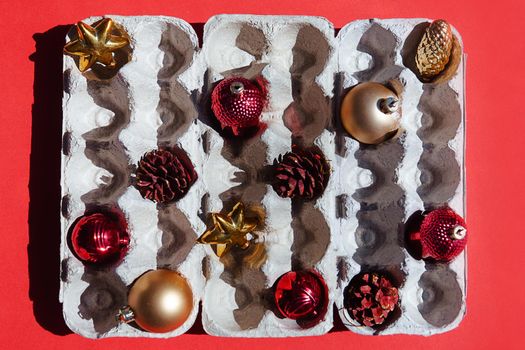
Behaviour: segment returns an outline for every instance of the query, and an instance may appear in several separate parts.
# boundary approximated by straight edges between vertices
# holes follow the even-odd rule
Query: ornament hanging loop
[[[119,309],[118,313],[116,316],[117,321],[120,323],[130,323],[134,321],[135,320],[135,316],[133,311],[129,305],[123,307]]]

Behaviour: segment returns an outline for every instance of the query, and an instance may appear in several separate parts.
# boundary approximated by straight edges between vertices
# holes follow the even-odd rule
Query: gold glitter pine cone
[[[434,20],[426,30],[418,46],[415,60],[417,68],[422,78],[429,81],[441,73],[449,62],[451,56],[454,40],[450,25],[444,20]]]

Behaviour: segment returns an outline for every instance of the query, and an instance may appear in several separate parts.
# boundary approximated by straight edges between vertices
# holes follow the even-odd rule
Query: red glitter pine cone
[[[324,191],[328,182],[330,174],[330,167],[321,151],[315,147],[304,149],[297,146],[293,146],[292,151],[280,156],[274,162],[274,180],[272,186],[278,195],[285,198],[291,198],[298,197],[307,200],[312,200],[318,198]]]
[[[391,281],[387,277],[377,273],[361,273],[352,279],[345,293],[344,305],[352,319],[365,326],[372,327],[383,324],[389,315],[395,308],[398,302],[398,289],[392,285]]]
[[[459,255],[465,248],[467,241],[467,230],[465,221],[449,207],[443,207],[431,211],[425,215],[418,232],[412,235],[412,239],[419,239],[421,244],[423,258],[431,258],[437,261],[449,262]]]
[[[235,136],[239,135],[242,129],[257,126],[263,109],[266,102],[266,91],[264,82],[262,78],[254,82],[245,78],[239,77],[235,77],[225,79],[218,83],[212,92],[211,98],[212,100],[212,109],[215,116],[220,123],[222,128],[230,128]]]
[[[193,165],[185,152],[180,147],[172,150],[162,149],[150,151],[143,156],[139,162],[135,175],[135,186],[144,198],[159,203],[167,203],[181,198],[185,195],[196,180],[197,176]]]

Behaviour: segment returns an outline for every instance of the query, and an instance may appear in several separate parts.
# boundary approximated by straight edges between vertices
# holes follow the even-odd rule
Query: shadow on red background
[[[33,35],[37,50],[28,58],[35,63],[34,88],[34,101],[32,111],[32,128],[29,187],[30,198],[28,219],[29,227],[28,264],[30,282],[29,287],[29,296],[33,303],[33,311],[37,322],[45,329],[57,335],[65,335],[71,333],[64,321],[62,314],[62,307],[58,300],[59,292],[60,260],[60,202],[61,198],[60,179],[62,124],[62,51],[69,25],[59,25],[45,32]]]
[[[65,323],[62,313],[62,305],[59,301],[60,275],[60,260],[61,228],[60,224],[61,192],[60,182],[61,174],[62,126],[62,104],[63,82],[62,77],[63,63],[63,49],[66,35],[72,25],[59,25],[43,33],[33,34],[36,50],[29,58],[34,64],[34,76],[32,118],[29,190],[30,198],[28,218],[29,230],[28,258],[29,286],[29,297],[32,301],[35,319],[41,327],[56,335],[64,336],[72,333]],[[200,312],[194,324],[187,333],[192,334],[205,334],[201,320]],[[347,330],[334,310],[334,327],[331,332]],[[204,23],[191,23],[197,34],[201,45]]]

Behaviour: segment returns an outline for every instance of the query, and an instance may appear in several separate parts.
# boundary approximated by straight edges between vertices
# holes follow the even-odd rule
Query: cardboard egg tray
[[[78,71],[72,58],[64,55],[62,190],[61,300],[66,322],[74,332],[92,338],[121,336],[166,338],[183,334],[194,324],[200,305],[204,330],[211,335],[242,337],[274,337],[324,335],[333,327],[335,309],[350,331],[366,334],[436,334],[456,328],[465,313],[466,285],[466,256],[464,252],[450,264],[428,264],[411,256],[405,248],[404,224],[415,211],[447,203],[463,217],[465,205],[464,140],[464,57],[451,81],[424,85],[406,65],[429,19],[358,20],[345,25],[336,35],[332,24],[323,18],[299,16],[218,15],[205,23],[202,48],[193,27],[181,19],[161,16],[147,17],[109,16],[129,33],[133,58],[110,80],[101,80]],[[127,288],[146,270],[170,267],[186,276],[194,293],[194,310],[184,326],[165,334],[148,333],[131,324],[117,324],[114,314],[127,303]],[[376,146],[361,145],[342,130],[339,121],[339,105],[348,88],[365,81],[388,82],[394,80],[401,84],[402,129],[395,138]],[[265,263],[260,267],[218,259],[209,246],[196,244],[195,240],[206,228],[207,214],[228,210],[238,200],[265,208],[264,239]],[[261,74],[268,82],[269,102],[263,113],[264,132],[242,141],[222,138],[210,110],[209,98],[213,84],[225,77],[241,74],[248,77]],[[106,205],[120,207],[128,222],[132,246],[122,263],[108,270],[85,267],[72,253],[66,240],[71,226],[86,210]],[[276,195],[263,173],[278,155],[290,151],[293,142],[318,146],[330,162],[332,172],[327,188],[319,200],[298,205]],[[158,205],[143,198],[131,184],[131,175],[142,154],[159,147],[178,145],[187,152],[199,177],[185,197],[170,205]],[[315,269],[324,277],[329,289],[329,307],[325,318],[313,328],[303,329],[294,320],[280,318],[271,302],[272,288],[277,278],[291,269]],[[400,294],[400,307],[392,321],[380,330],[354,325],[343,306],[344,291],[352,277],[361,271],[386,270],[395,278]],[[89,24],[101,19],[93,17],[84,21]]]

